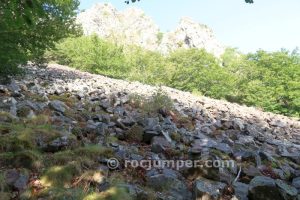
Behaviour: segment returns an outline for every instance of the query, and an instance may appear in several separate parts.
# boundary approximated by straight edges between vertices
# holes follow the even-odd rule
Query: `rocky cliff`
[[[300,120],[261,111],[257,109],[194,95],[163,86],[158,93],[157,88],[135,82],[128,82],[82,72],[61,65],[51,65],[46,69],[41,69],[30,66],[26,67],[27,74],[23,77],[14,77],[11,83],[0,85],[0,198],[8,199],[106,199],[107,195],[115,199],[156,199],[167,200],[171,199],[184,200],[207,199],[276,200],[300,200]],[[200,161],[201,165],[187,165],[177,168],[171,165],[153,165],[151,169],[145,162],[142,166],[124,165],[127,160],[161,162],[166,161]],[[204,165],[208,161],[220,163],[213,167]],[[233,165],[222,165],[229,160]]]
[[[91,8],[79,14],[77,19],[78,23],[82,25],[85,34],[88,35],[95,33],[104,38],[108,38],[113,40],[120,44],[132,45],[131,44],[140,46],[149,50],[159,51],[165,54],[170,52],[179,48],[203,48],[217,56],[220,56],[224,51],[224,46],[218,41],[209,27],[195,22],[188,18],[182,18],[179,24],[175,30],[165,33],[160,32],[159,28],[150,17],[146,16],[142,10],[135,8],[130,8],[124,11],[118,11],[110,4],[96,4]]]

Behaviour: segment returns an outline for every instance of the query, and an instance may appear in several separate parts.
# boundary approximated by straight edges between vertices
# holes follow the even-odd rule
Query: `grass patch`
[[[78,164],[74,162],[64,166],[53,166],[49,168],[41,178],[41,182],[44,186],[49,187],[59,186],[62,187],[66,186],[70,186],[71,184],[72,179],[79,174],[80,174],[81,170],[80,166],[78,166]]]
[[[141,142],[143,140],[144,128],[138,125],[135,125],[131,127],[126,133],[126,140],[133,142]]]
[[[47,100],[46,98],[38,94],[26,91],[23,92],[23,93],[25,96],[27,98],[37,102],[46,102]]]
[[[9,113],[8,112],[0,111],[0,120],[1,122],[5,122],[12,123],[14,121],[14,117]]]
[[[47,166],[56,165],[64,165],[74,161],[83,164],[90,164],[97,163],[99,157],[112,157],[113,155],[113,150],[109,148],[98,145],[88,145],[90,146],[81,147],[74,150],[69,150],[58,152],[52,155],[46,160],[47,164]]]
[[[211,154],[214,155],[215,155],[219,157],[224,160],[230,160],[230,159],[229,155],[224,153],[219,150],[215,149],[211,149]]]
[[[98,193],[93,193],[86,196],[83,200],[131,200],[133,199],[129,194],[124,188],[117,187],[113,187],[108,190],[104,192]]]
[[[1,153],[0,156],[0,162],[1,166],[4,166],[18,168],[24,168],[36,171],[42,168],[43,164],[43,162],[42,155],[38,152],[30,150],[22,150],[24,151],[14,152],[9,152]]]
[[[79,200],[85,198],[86,195],[82,188],[70,188],[70,189],[58,187],[52,187],[42,191],[34,197],[33,196],[27,199],[39,199],[39,198],[55,200]]]
[[[40,123],[36,122],[36,124],[30,124],[12,123],[8,124],[8,123],[0,125],[0,131],[3,133],[7,133],[1,136],[0,137],[0,152],[7,152],[11,151],[14,152],[26,149],[33,149],[37,147],[37,139],[38,139],[46,143],[61,136],[62,134],[53,128],[50,124],[38,125],[36,125]]]
[[[130,95],[129,100],[130,104],[134,107],[136,108],[140,108],[143,112],[148,113],[152,113],[152,114],[157,112],[161,109],[163,109],[169,111],[173,109],[174,107],[173,101],[168,95],[165,91],[162,90],[162,88],[158,88],[152,95],[151,97],[147,98],[143,96],[136,94],[134,94]]]
[[[71,96],[73,95],[69,93],[65,93],[61,95],[49,95],[48,99],[52,101],[54,100],[58,100],[63,102],[69,107],[74,107],[74,106],[76,103],[77,102],[75,97],[73,96]]]

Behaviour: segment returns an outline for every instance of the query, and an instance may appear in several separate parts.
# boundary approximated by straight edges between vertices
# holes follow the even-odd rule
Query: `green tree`
[[[276,52],[269,53],[261,50],[253,54],[249,54],[246,59],[249,63],[247,69],[244,69],[244,81],[242,85],[243,103],[250,105],[255,105],[264,108],[265,110],[299,117],[300,113],[300,57],[297,51],[290,53],[289,51],[283,50]]]
[[[219,62],[213,55],[208,53],[203,49],[192,49],[186,50],[182,49],[176,51],[170,55],[170,61],[173,65],[174,72],[171,80],[168,84],[173,87],[183,90],[190,91],[199,91],[204,95],[216,98],[225,98],[231,95],[234,91],[236,78],[222,67],[220,66]]]
[[[126,61],[123,48],[111,42],[101,39],[95,35],[90,36],[70,37],[57,44],[56,49],[53,56],[58,63],[61,64],[69,65],[78,69],[94,73],[102,74],[110,76],[117,78],[123,78],[127,77],[128,70],[128,66],[126,63]]]
[[[149,51],[142,48],[140,47],[132,46],[130,47],[129,47],[125,53],[126,55],[127,62],[130,67],[130,72],[128,78],[130,80],[141,81],[139,82],[146,83],[156,85],[165,84],[169,78],[170,71],[169,67],[170,67],[169,62],[167,62],[167,59],[158,52]]]
[[[77,9],[79,4],[79,0],[8,0],[4,1],[1,1],[0,6],[0,75],[15,73],[19,65],[25,64],[28,61],[38,61],[42,56],[45,50],[54,46],[55,42],[72,34],[78,33],[78,29],[75,24],[75,17],[77,13]]]

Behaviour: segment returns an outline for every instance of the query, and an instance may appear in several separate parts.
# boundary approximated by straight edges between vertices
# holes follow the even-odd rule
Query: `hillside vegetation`
[[[300,56],[297,50],[291,52],[284,50],[273,52],[268,52],[260,50],[252,54],[242,54],[233,49],[227,49],[220,59],[202,49],[179,49],[166,56],[134,46],[119,46],[107,40],[101,39],[94,35],[92,36],[84,36],[73,38],[68,38],[57,44],[56,49],[48,54],[51,59],[61,64],[66,64],[81,70],[104,75],[116,78],[156,85],[165,85],[186,91],[219,99],[223,99],[233,102],[261,108],[266,111],[292,116],[299,117],[300,109]]]

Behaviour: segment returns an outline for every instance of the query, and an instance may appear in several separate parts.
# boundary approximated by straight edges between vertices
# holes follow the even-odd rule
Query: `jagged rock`
[[[51,141],[47,144],[44,144],[42,148],[43,148],[44,151],[49,152],[56,152],[67,148],[73,146],[74,142],[74,139],[68,136],[63,136],[58,138],[57,138]]]
[[[133,118],[129,117],[125,117],[127,118],[121,120],[122,123],[126,126],[133,126],[136,122]]]
[[[195,184],[195,193],[206,194],[210,198],[215,198],[212,194],[220,198],[228,198],[221,195],[224,183],[219,191],[210,191],[206,186],[215,187],[219,185],[219,181],[231,184],[239,172],[238,165],[242,167],[243,171],[240,175],[240,180],[248,184],[249,178],[262,174],[275,178],[280,178],[286,182],[265,177],[256,177],[249,183],[249,199],[296,199],[295,188],[300,191],[299,175],[300,177],[299,162],[300,148],[299,135],[300,125],[299,121],[270,113],[263,112],[256,109],[204,97],[196,97],[191,94],[166,87],[161,87],[175,101],[176,117],[193,120],[194,128],[182,127],[168,112],[161,110],[156,113],[147,114],[141,113],[139,109],[126,104],[126,96],[137,93],[149,98],[157,88],[135,82],[128,82],[82,72],[59,65],[51,65],[45,70],[27,65],[25,69],[30,75],[19,78],[14,82],[21,88],[15,98],[10,91],[0,92],[0,134],[3,138],[1,149],[5,154],[0,156],[1,165],[5,168],[6,164],[14,165],[9,155],[6,161],[6,153],[12,152],[18,156],[17,165],[12,167],[32,169],[31,161],[36,160],[35,150],[44,150],[39,153],[56,156],[55,152],[67,149],[73,152],[80,143],[84,146],[97,144],[102,147],[107,148],[108,154],[95,158],[96,166],[100,163],[107,163],[110,150],[120,162],[119,170],[123,168],[122,162],[127,159],[138,160],[150,159],[154,160],[177,159],[196,159],[201,161],[225,159],[232,156],[236,164],[232,167],[227,168],[207,167],[181,168],[179,172],[157,170],[153,173],[146,176],[130,177],[133,173],[127,173],[129,185],[133,188],[139,187],[138,183],[149,180],[154,184],[155,198],[162,200],[169,199],[180,199],[185,200],[192,199],[185,184],[189,179],[195,180],[199,177],[207,178],[201,183]],[[49,102],[40,101],[38,95],[46,96],[49,92],[55,94],[55,88],[63,87],[61,97],[66,94],[76,97],[78,92],[82,92],[82,97],[72,99],[72,104],[68,108],[61,102],[62,109],[51,107]],[[11,197],[18,199],[19,191],[24,189],[27,181],[25,175],[20,178],[20,173],[17,169],[16,172],[6,176],[5,183],[10,186],[4,189],[15,190]],[[245,198],[247,193],[247,185],[241,183],[233,185],[235,190],[235,198]],[[25,156],[34,144],[34,151],[30,153],[29,163],[22,160],[23,156],[17,155],[25,150]],[[172,184],[166,191],[159,191],[159,186],[170,179]],[[18,113],[18,118],[12,116],[9,112],[13,103],[22,115]],[[137,126],[137,134],[129,134],[133,136],[133,140],[127,140],[128,131]],[[16,151],[11,140],[15,135],[19,136]],[[108,189],[109,185],[96,186],[100,183],[93,181],[97,188],[102,191]],[[146,189],[137,199],[147,199],[149,194]],[[44,124],[54,129],[50,132],[43,127]],[[25,117],[37,115],[31,120]],[[23,135],[21,127],[24,126],[26,130]],[[137,181],[136,178],[151,178]],[[223,191],[226,196],[230,188]],[[88,167],[90,163],[86,162],[83,167]],[[31,130],[33,134],[27,138]],[[270,170],[269,165],[276,168]],[[30,149],[26,148],[29,141]],[[139,174],[144,171],[137,169]],[[21,85],[27,85],[28,90]],[[26,108],[24,113],[22,107]],[[272,120],[276,122],[269,124]],[[170,134],[171,140],[166,132]]]
[[[245,145],[252,143],[254,143],[254,138],[251,136],[240,136],[237,142],[236,140],[236,143],[239,143]]]
[[[22,191],[26,189],[27,188],[27,184],[29,180],[29,178],[28,176],[21,173],[15,169],[11,169],[13,170],[8,170],[5,174],[5,178],[6,184],[7,184],[12,187],[18,190],[18,191]]]
[[[124,45],[137,45],[149,50],[156,51],[163,53],[168,53],[179,48],[192,48],[205,49],[209,52],[219,57],[223,52],[224,54],[225,47],[218,42],[211,29],[205,25],[200,24],[188,18],[182,18],[177,28],[173,31],[165,33],[161,33],[158,27],[150,17],[146,16],[142,10],[135,8],[128,9],[122,12],[118,11],[110,4],[96,4],[91,8],[79,14],[76,21],[82,25],[85,35],[90,35],[95,33],[101,37],[110,39],[119,44]]]
[[[126,192],[127,190],[128,192],[132,198],[139,199],[148,199],[146,198],[150,195],[140,187],[136,185],[128,184],[118,184],[117,186],[121,188],[125,188]]]
[[[0,93],[4,94],[8,94],[8,92],[9,92],[7,87],[3,85],[0,85]]]
[[[285,200],[290,200],[295,199],[296,196],[298,192],[297,193],[297,189],[287,184],[283,181],[279,179],[278,179],[274,182],[276,182],[277,188],[278,186],[284,199]]]
[[[180,20],[178,27],[173,31],[166,33],[162,39],[160,46],[161,52],[166,53],[173,51],[179,48],[199,48],[199,49],[203,48],[214,55],[219,56],[224,52],[224,48],[217,40],[213,34],[213,32],[210,28],[205,25],[195,22],[189,18],[185,17]]]
[[[254,137],[258,137],[264,134],[261,134],[264,132],[262,129],[255,125],[250,125],[248,124],[246,128],[246,129],[249,133],[250,135]]]
[[[10,114],[15,117],[17,116],[17,100],[16,102],[15,98],[12,97],[11,99]]]
[[[219,143],[215,148],[227,154],[228,154],[232,153],[232,149],[228,144],[224,143]]]
[[[292,185],[300,191],[300,177],[296,177],[298,178],[294,178],[292,182]]]
[[[12,80],[10,85],[8,87],[9,90],[14,93],[18,93],[22,90],[21,89],[18,84],[17,84],[15,80]]]
[[[235,118],[233,121],[233,127],[238,130],[242,130],[240,131],[244,130],[245,127],[244,124],[243,120],[239,119],[240,118]]]
[[[29,177],[26,175],[20,174],[19,178],[15,181],[14,186],[17,190],[22,191],[26,189],[27,188],[27,184],[29,180]]]
[[[175,199],[182,199],[182,200],[191,198],[191,194],[188,189],[186,185],[183,181],[180,180],[181,177],[179,173],[175,171],[170,169],[164,168],[161,173],[155,170],[153,170],[149,171],[146,175],[147,182],[147,186],[154,189],[158,191],[166,191],[164,192],[170,196],[175,197],[177,198]]]
[[[90,36],[93,32],[104,38],[114,39],[116,43],[130,45],[134,44],[150,50],[154,50],[157,48],[157,44],[159,29],[152,19],[146,16],[142,10],[132,8],[122,12],[117,11],[111,4],[99,4],[94,5],[91,9],[89,9],[83,12],[78,15],[77,20],[82,26],[85,34]]]
[[[123,116],[125,112],[125,109],[122,107],[118,106],[114,108],[113,113],[115,114],[119,114],[117,115]]]
[[[55,101],[51,101],[49,104],[49,107],[56,111],[63,113],[66,111],[66,107],[67,107],[64,102],[57,100],[53,100]]]
[[[6,183],[9,185],[13,185],[15,182],[19,177],[19,172],[15,169],[10,170],[6,171],[5,178]]]
[[[234,194],[237,199],[242,200],[248,200],[248,194],[249,186],[250,185],[239,182],[235,182],[233,185],[235,192]]]
[[[190,152],[194,154],[198,154],[202,152],[203,148],[216,148],[218,146],[217,142],[213,140],[208,138],[203,138],[205,139],[199,139],[195,140],[190,150]]]
[[[172,140],[168,132],[164,131],[162,131],[162,134],[169,143],[172,143]]]
[[[171,148],[171,144],[163,137],[158,136],[154,137],[153,138],[151,144],[151,151],[155,153],[161,153],[170,148]]]
[[[148,143],[150,143],[152,140],[152,138],[160,135],[160,133],[155,131],[145,131],[143,135],[143,142]]]
[[[254,166],[252,165],[249,166],[245,168],[243,168],[243,174],[244,172],[247,176],[251,177],[260,176],[261,174],[260,170]]]
[[[159,132],[161,131],[161,127],[159,123],[159,118],[146,118],[143,123],[144,127],[145,127],[145,131],[155,131]]]
[[[280,200],[283,198],[282,197],[278,188],[276,187],[275,180],[271,178],[263,176],[256,176],[256,177],[252,179],[249,185],[249,199],[252,200]]]
[[[220,182],[212,181],[205,179],[199,179],[198,181],[197,179],[194,185],[194,199],[209,200],[215,200],[219,199],[226,185],[226,184]]]

